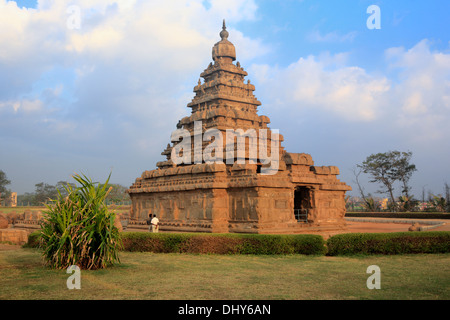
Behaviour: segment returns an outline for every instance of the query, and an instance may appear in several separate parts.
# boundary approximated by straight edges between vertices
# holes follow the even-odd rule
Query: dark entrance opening
[[[307,187],[297,187],[294,191],[294,213],[295,219],[299,222],[308,222],[308,215],[309,211],[312,207],[312,190]]]

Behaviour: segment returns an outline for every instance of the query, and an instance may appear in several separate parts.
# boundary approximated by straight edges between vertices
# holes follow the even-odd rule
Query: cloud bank
[[[30,161],[37,163],[45,160],[45,154],[55,154],[55,174],[42,172],[41,179],[47,181],[66,179],[76,170],[95,170],[101,166],[106,171],[113,167],[112,179],[117,178],[125,184],[131,183],[142,171],[153,167],[161,158],[160,153],[169,141],[170,134],[179,119],[190,111],[184,106],[193,98],[192,90],[200,73],[211,62],[211,47],[218,41],[223,17],[231,24],[241,21],[254,19],[257,7],[253,1],[106,1],[39,1],[36,9],[18,8],[15,2],[0,0],[0,93],[1,145],[12,154],[20,146],[27,150],[42,153],[42,159],[35,152],[33,160],[23,159],[7,172],[10,177],[24,175],[23,171],[36,176],[36,172],[30,169]],[[228,28],[233,37],[242,61],[269,50],[260,41],[246,37],[239,31]],[[39,181],[29,181],[28,191]],[[58,167],[69,168],[61,175]],[[4,159],[4,165],[13,159]]]
[[[349,63],[351,53],[327,54],[302,58],[284,68],[268,65],[252,65],[250,73],[256,76],[258,92],[265,108],[265,112],[270,115],[274,126],[282,127],[280,132],[285,133],[286,143],[293,152],[310,152],[317,155],[321,165],[337,164],[341,169],[342,180],[352,182],[351,168],[360,163],[370,154],[392,150],[412,151],[414,155],[412,160],[420,170],[415,174],[416,184],[416,192],[421,192],[422,186],[427,185],[438,191],[448,178],[448,168],[446,164],[450,158],[450,150],[447,146],[450,133],[450,127],[446,125],[450,119],[450,53],[432,50],[432,42],[424,39],[410,48],[397,47],[385,49],[385,69],[374,73]]]
[[[254,59],[269,54],[278,46],[248,36],[232,27],[240,22],[258,20],[258,8],[254,1],[183,1],[123,1],[101,0],[59,1],[41,0],[36,9],[18,8],[14,1],[0,0],[0,147],[2,151],[0,169],[6,172],[18,192],[33,191],[35,183],[43,181],[52,183],[69,178],[73,172],[95,173],[95,178],[101,180],[112,170],[112,179],[128,186],[142,171],[154,168],[178,120],[190,112],[185,106],[193,97],[192,91],[200,74],[211,61],[211,48],[219,39],[222,19],[226,17],[231,40],[236,46],[238,59],[248,72],[262,106],[259,114],[267,114],[285,137],[290,152],[311,152],[318,165],[337,165],[341,167],[342,180],[351,182],[351,177],[345,176],[345,171],[371,153],[384,152],[390,149],[413,150],[420,174],[436,177],[450,157],[448,146],[450,111],[450,53],[433,50],[433,43],[425,38],[411,47],[385,48],[385,69],[375,73],[351,63],[352,52],[326,53],[301,57],[286,67],[253,63]],[[342,34],[334,32],[323,35],[313,30],[308,41],[355,41],[355,33]],[[74,10],[67,10],[71,6],[79,7],[79,29],[73,26]],[[434,157],[436,169],[426,168],[430,154]]]

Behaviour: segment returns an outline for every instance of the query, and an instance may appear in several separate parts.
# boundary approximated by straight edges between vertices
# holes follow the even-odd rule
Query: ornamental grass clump
[[[76,174],[72,177],[81,185],[79,187],[65,186],[68,196],[63,196],[58,192],[58,198],[47,206],[41,228],[41,245],[46,264],[53,268],[64,269],[72,265],[76,265],[82,269],[98,269],[106,267],[120,261],[118,255],[122,245],[118,228],[114,225],[116,213],[108,211],[105,199],[110,190],[106,189],[109,179],[104,184],[94,183],[87,177]]]

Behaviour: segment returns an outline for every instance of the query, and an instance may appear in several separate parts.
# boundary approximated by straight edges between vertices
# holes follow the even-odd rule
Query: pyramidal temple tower
[[[269,128],[270,118],[258,114],[258,108],[261,104],[254,95],[255,86],[244,79],[248,74],[236,59],[236,48],[228,39],[229,35],[224,20],[219,42],[212,47],[212,62],[200,75],[198,83],[194,88],[195,95],[187,107],[193,111],[179,121],[167,147],[161,154],[167,158],[157,163],[157,169],[144,172],[127,191],[132,199],[131,219],[128,228],[145,228],[145,221],[151,213],[160,219],[160,231],[207,232],[288,233],[330,232],[334,230],[345,228],[345,192],[352,188],[337,179],[339,169],[333,166],[321,167],[315,166],[311,156],[307,154],[286,152],[281,145],[283,138],[276,130]]]

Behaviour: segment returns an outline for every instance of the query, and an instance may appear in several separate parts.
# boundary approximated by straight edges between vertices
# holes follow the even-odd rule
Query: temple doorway
[[[302,186],[300,187],[296,187],[294,191],[294,213],[295,219],[299,222],[308,222],[308,214],[310,209],[312,209],[312,192],[311,188]]]

